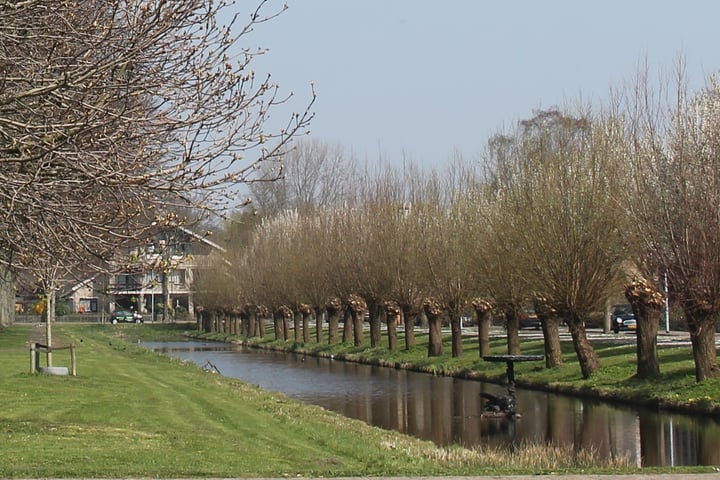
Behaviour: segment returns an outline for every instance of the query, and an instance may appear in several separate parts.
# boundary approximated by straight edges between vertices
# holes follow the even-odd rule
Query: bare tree
[[[312,115],[307,111],[291,115],[286,125],[273,132],[266,128],[268,115],[288,99],[269,78],[257,78],[250,68],[254,58],[264,53],[241,44],[251,30],[280,12],[264,13],[264,0],[243,25],[235,14],[225,26],[217,22],[229,8],[226,3],[191,0],[164,2],[83,0],[79,2],[31,0],[0,8],[0,85],[0,174],[2,215],[0,233],[0,260],[6,269],[26,268],[41,274],[66,270],[81,264],[103,270],[120,245],[146,241],[158,227],[181,225],[185,220],[166,213],[175,206],[193,205],[209,212],[236,203],[242,185],[255,180],[259,165],[277,160],[293,137],[304,132]],[[44,281],[52,293],[56,278]],[[60,268],[45,268],[52,261]]]
[[[640,241],[639,266],[644,280],[650,282],[664,274],[669,279],[671,300],[683,307],[692,342],[697,382],[720,376],[715,345],[715,335],[720,307],[720,191],[720,154],[720,89],[715,78],[711,76],[705,88],[693,96],[689,92],[682,62],[678,62],[674,89],[661,84],[656,90],[650,85],[646,74],[640,76],[630,95],[627,107],[629,139],[635,161],[630,164],[634,188],[628,207],[633,218],[636,238]],[[654,282],[647,286],[657,291],[660,287]]]
[[[356,177],[353,171],[355,163],[350,155],[340,146],[326,144],[316,139],[298,141],[294,148],[283,155],[280,159],[282,170],[280,178],[276,181],[252,183],[250,189],[258,208],[264,216],[285,210],[296,210],[301,213],[321,208],[341,207],[349,198],[352,179]],[[270,180],[275,179],[277,172],[272,164],[262,171]]]
[[[622,141],[622,130],[613,118],[592,118],[587,113],[574,116],[555,110],[537,112],[532,119],[521,122],[517,133],[515,159],[510,165],[510,175],[504,175],[501,187],[502,213],[507,231],[513,231],[512,240],[516,242],[515,257],[527,278],[531,280],[531,290],[540,294],[568,325],[583,376],[588,377],[600,368],[599,359],[587,338],[583,320],[605,300],[608,291],[616,282],[617,272],[627,253],[621,243],[608,233],[622,231],[623,213],[615,196],[622,184],[619,180],[619,169],[613,147],[617,141]]]
[[[459,209],[453,208],[448,211],[434,210],[436,225],[427,230],[424,234],[426,250],[428,289],[439,303],[445,307],[449,316],[451,331],[451,351],[453,357],[461,357],[463,352],[461,316],[476,290],[475,279],[472,274],[472,270],[468,266],[468,256],[472,250],[465,234],[465,220]],[[429,310],[425,308],[426,315]]]
[[[476,294],[491,303],[497,313],[503,317],[507,334],[508,354],[520,354],[519,325],[518,311],[523,308],[529,291],[528,276],[521,261],[518,238],[522,224],[516,219],[517,209],[507,207],[507,198],[509,189],[517,180],[516,164],[518,155],[515,150],[517,145],[512,137],[498,134],[489,140],[485,159],[486,167],[483,180],[470,193],[466,207],[469,213],[466,227],[474,242],[483,247],[474,249],[473,254],[468,257],[469,265],[476,280]]]

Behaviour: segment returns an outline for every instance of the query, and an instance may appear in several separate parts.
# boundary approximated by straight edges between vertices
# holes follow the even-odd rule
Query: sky
[[[402,162],[403,158],[427,167],[444,167],[456,153],[467,159],[480,159],[490,136],[513,127],[519,120],[531,117],[534,110],[587,102],[603,104],[611,91],[632,81],[641,65],[647,64],[653,78],[671,73],[682,56],[690,79],[697,87],[720,68],[720,0],[663,0],[286,0],[288,10],[270,22],[257,26],[250,39],[252,46],[266,46],[270,51],[254,63],[257,72],[269,72],[285,93],[294,92],[290,107],[298,111],[310,97],[311,82],[317,95],[310,137],[349,150],[360,160]],[[271,0],[268,7],[281,7],[284,2]]]

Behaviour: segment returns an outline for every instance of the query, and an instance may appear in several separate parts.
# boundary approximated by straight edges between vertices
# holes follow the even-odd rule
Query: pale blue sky
[[[652,72],[672,70],[679,55],[684,55],[690,77],[699,85],[720,67],[720,1],[618,0],[593,1],[569,0],[287,0],[289,9],[278,18],[257,28],[251,40],[271,50],[256,66],[257,71],[270,71],[283,90],[296,93],[295,109],[308,97],[312,81],[318,94],[311,137],[352,150],[361,159],[376,160],[381,154],[395,163],[404,155],[425,166],[444,166],[455,150],[468,158],[479,158],[490,135],[532,115],[533,109],[560,106],[581,97],[602,103],[612,88],[633,79],[639,64],[647,60]]]

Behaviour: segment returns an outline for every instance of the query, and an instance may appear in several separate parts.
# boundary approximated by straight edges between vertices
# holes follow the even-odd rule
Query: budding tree
[[[641,77],[630,99],[628,111],[630,140],[635,161],[631,165],[630,173],[634,187],[629,205],[633,221],[634,232],[641,249],[638,255],[643,284],[649,291],[644,306],[651,311],[660,311],[662,298],[659,294],[659,275],[668,275],[671,299],[683,308],[692,343],[697,381],[720,377],[715,340],[720,302],[720,169],[720,86],[713,76],[701,91],[692,95],[687,86],[687,80],[680,63],[677,73],[675,88],[652,89],[645,77]]]
[[[64,268],[47,268],[47,264],[72,267],[80,263],[100,270],[123,243],[145,242],[157,227],[182,225],[184,219],[166,215],[175,206],[193,206],[209,212],[238,204],[239,187],[254,180],[260,164],[271,163],[283,153],[293,137],[305,131],[312,116],[307,106],[274,131],[268,131],[268,115],[289,99],[269,77],[257,75],[251,68],[253,59],[266,52],[243,43],[254,27],[274,17],[278,12],[264,13],[267,1],[262,1],[245,22],[225,1],[181,0],[172,2],[137,0],[29,0],[21,2],[3,2],[0,12],[0,192],[0,262],[5,269],[29,268],[41,275]],[[53,286],[54,278],[44,282]]]
[[[505,176],[500,188],[503,227],[515,244],[514,259],[522,269],[530,288],[564,319],[568,325],[583,376],[588,377],[600,368],[598,357],[587,338],[584,321],[607,297],[608,290],[615,284],[618,268],[626,256],[623,245],[614,237],[623,230],[621,205],[614,196],[621,186],[617,158],[611,150],[620,133],[612,121],[585,113],[576,116],[556,110],[540,111],[532,118],[520,123],[518,132],[512,137],[515,144],[510,174]]]

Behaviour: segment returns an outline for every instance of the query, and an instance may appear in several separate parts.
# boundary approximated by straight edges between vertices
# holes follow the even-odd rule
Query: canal
[[[233,345],[196,342],[145,342],[146,347],[189,362],[216,367],[221,374],[322,407],[385,429],[391,429],[431,441],[441,446],[457,444],[469,447],[481,445],[512,446],[521,443],[546,443],[591,449],[606,457],[628,456],[638,466],[720,465],[720,420],[705,417],[671,413],[523,389],[517,389],[517,405],[522,417],[514,420],[481,417],[484,402],[479,393],[505,394],[504,386],[481,382],[286,353],[245,348]]]

